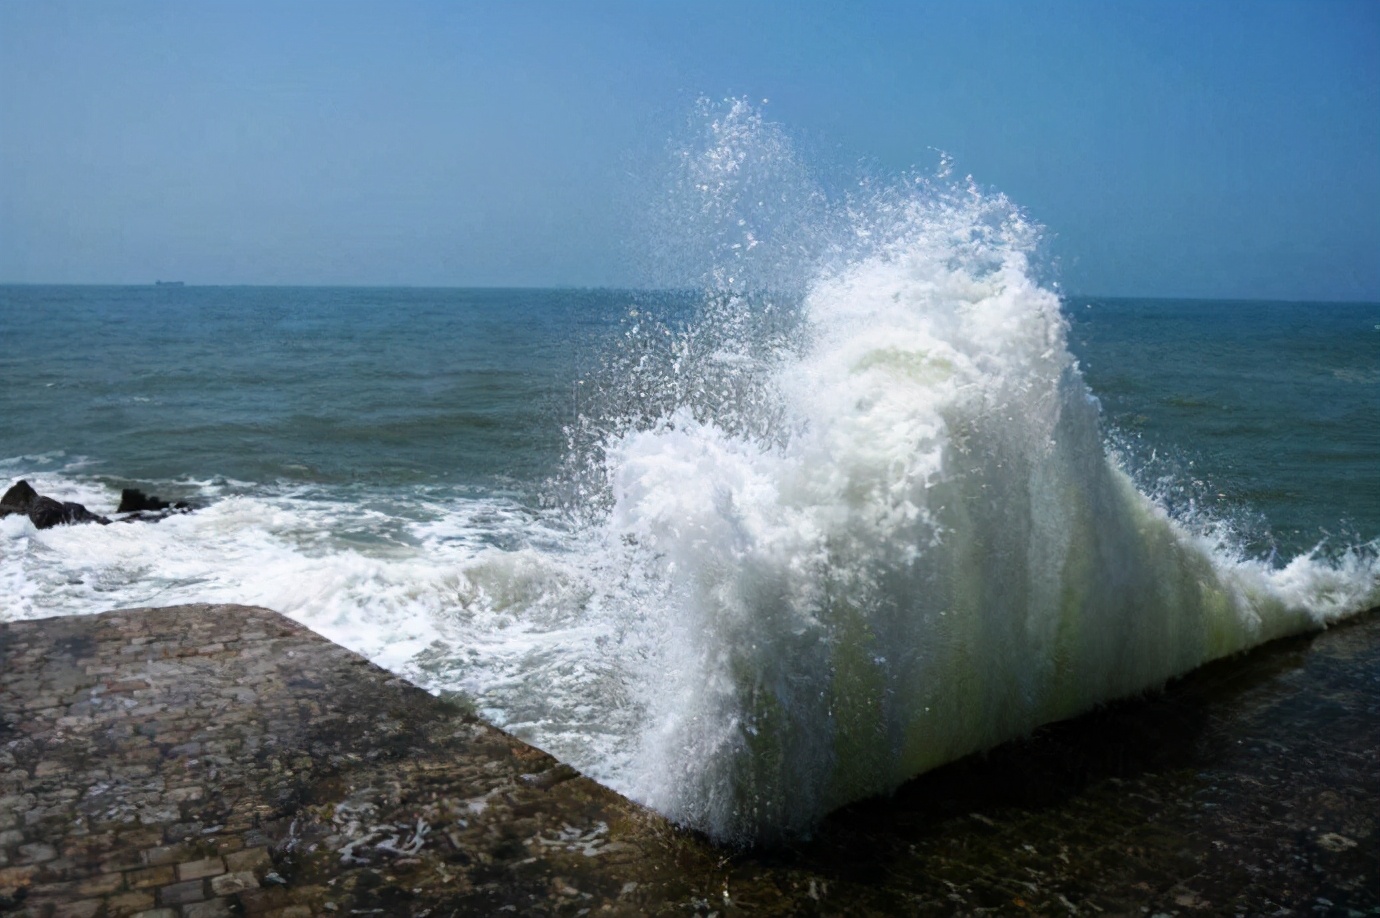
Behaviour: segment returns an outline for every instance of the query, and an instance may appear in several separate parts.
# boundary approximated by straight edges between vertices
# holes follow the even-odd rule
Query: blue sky
[[[660,155],[699,97],[769,99],[766,116],[786,126],[824,173],[864,164],[875,173],[931,166],[939,148],[979,182],[1007,193],[1050,229],[1060,283],[1070,291],[1123,295],[1380,300],[1380,2],[1291,2],[674,3],[666,2],[39,2],[0,0],[0,282],[142,283],[165,277],[201,284],[616,285],[632,281],[629,255]]]

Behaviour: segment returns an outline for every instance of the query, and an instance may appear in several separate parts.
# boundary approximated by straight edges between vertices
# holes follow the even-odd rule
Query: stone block
[[[203,902],[185,905],[182,910],[183,918],[230,918],[231,913],[228,900],[221,898],[217,898]]]
[[[89,899],[97,899],[118,890],[118,885],[113,889],[99,889],[83,888],[83,881],[66,881],[64,882],[36,882],[27,888],[27,901],[31,906],[40,905],[69,903]],[[112,875],[116,881],[120,881],[120,875]],[[6,884],[0,881],[0,889],[6,888]]]
[[[214,894],[218,896],[224,896],[236,894],[247,890],[257,888],[260,884],[254,873],[249,871],[244,872],[228,873],[212,878],[211,887]]]
[[[125,874],[127,886],[131,889],[140,889],[170,885],[176,881],[175,871],[173,867],[169,865],[154,867],[150,867],[137,870],[132,870]]]
[[[192,880],[171,885],[160,888],[157,893],[158,904],[166,907],[201,901],[206,898],[203,880]]]
[[[236,852],[245,847],[243,839],[237,834],[219,835],[213,841],[216,850],[220,853]],[[243,831],[243,825],[239,824],[232,820],[225,825],[225,831],[235,833]]]
[[[100,857],[98,863],[101,872],[111,872],[135,869],[145,865],[140,852],[137,847],[124,847],[121,839],[121,847],[112,853],[106,854]],[[94,848],[92,853],[99,850]]]
[[[181,815],[180,809],[175,803],[161,802],[150,802],[141,807],[138,814],[139,822],[144,825],[165,825],[179,819]]]
[[[185,859],[190,853],[185,845],[173,845],[150,848],[144,851],[144,863],[150,866],[159,866],[167,864],[175,864]]]
[[[176,869],[179,881],[185,881],[220,875],[226,872],[225,863],[220,856],[178,864]]]
[[[257,847],[231,853],[225,855],[224,860],[227,867],[230,871],[237,872],[251,871],[261,868],[271,867],[271,861],[267,848],[263,847]]]
[[[165,838],[169,841],[181,841],[199,836],[203,827],[202,822],[177,823],[167,826],[164,830]]]
[[[99,896],[108,895],[117,891],[123,887],[123,875],[119,873],[106,873],[71,882],[67,884],[75,895],[82,896]]]
[[[52,914],[54,918],[94,918],[100,911],[104,900],[96,898],[58,904]]]
[[[105,899],[108,918],[124,917],[136,913],[146,911],[155,905],[154,891],[150,890],[140,890],[121,893]]]

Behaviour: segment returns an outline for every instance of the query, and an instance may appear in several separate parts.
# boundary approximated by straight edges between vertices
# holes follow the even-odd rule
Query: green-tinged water
[[[1380,915],[1380,691],[1380,614],[1379,610],[1319,635],[1288,639],[1206,668],[1146,698],[1117,703],[995,750],[936,770],[887,797],[845,808],[824,821],[812,838],[769,856],[742,856],[725,867],[723,881],[743,913],[880,915],[1021,914],[1312,915],[1340,918]],[[781,904],[782,890],[796,900]]]

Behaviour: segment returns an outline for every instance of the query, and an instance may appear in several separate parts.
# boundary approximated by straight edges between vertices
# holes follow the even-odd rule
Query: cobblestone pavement
[[[202,605],[0,624],[0,914],[10,915],[175,918],[226,916],[698,915],[703,916],[1030,914],[1380,916],[1380,615],[1218,664],[1145,699],[1123,702],[925,776],[891,797],[840,810],[809,840],[774,851],[725,853],[534,750],[266,609]]]
[[[551,759],[270,611],[236,606],[191,606],[0,624],[0,908],[24,915],[212,918],[232,914],[282,916],[421,913],[444,902],[447,914],[641,912],[639,883],[620,876],[675,865],[678,836],[667,824]],[[636,872],[617,869],[638,856],[644,860]]]

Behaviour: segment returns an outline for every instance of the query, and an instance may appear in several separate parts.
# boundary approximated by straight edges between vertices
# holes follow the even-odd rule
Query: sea
[[[204,602],[268,606],[434,692],[465,701],[489,720],[718,841],[758,843],[804,833],[841,805],[894,789],[917,774],[1272,640],[1335,626],[1380,604],[1380,303],[1153,300],[1066,293],[1038,270],[1038,230],[1005,197],[945,177],[905,180],[861,200],[771,212],[761,192],[803,182],[760,118],[731,111],[715,119],[673,197],[711,196],[708,269],[673,287],[629,290],[0,285],[0,487],[20,481],[118,521],[38,531],[21,515],[0,519],[0,621]],[[156,522],[118,522],[125,487],[194,507]]]

